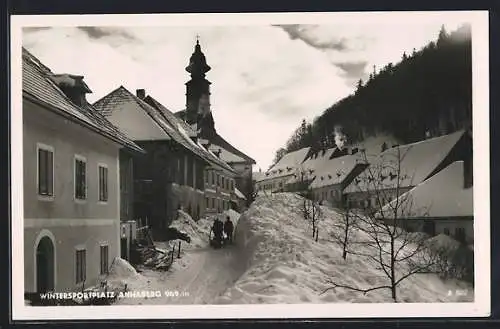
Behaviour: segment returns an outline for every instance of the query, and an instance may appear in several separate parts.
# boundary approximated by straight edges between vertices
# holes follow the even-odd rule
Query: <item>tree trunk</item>
[[[349,227],[349,222],[348,215],[346,215],[346,220],[344,236],[343,247],[343,252],[342,256],[345,261],[347,254],[347,252],[348,237]]]
[[[395,268],[395,256],[394,243],[394,239],[392,236],[390,240],[391,248],[391,274],[391,288],[392,298],[396,303],[397,301],[396,285]]]

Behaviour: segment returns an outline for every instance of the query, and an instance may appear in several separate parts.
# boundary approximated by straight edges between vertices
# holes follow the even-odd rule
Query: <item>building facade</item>
[[[55,75],[29,52],[23,49],[23,126],[24,202],[24,283],[26,292],[71,291],[96,284],[106,274],[114,258],[119,256],[120,200],[119,172],[120,168],[120,150],[126,147],[141,151],[139,147],[119,133],[117,129],[96,113],[90,113],[84,95],[90,91],[79,76]]]
[[[190,214],[193,218],[197,219],[204,215],[205,210],[203,177],[205,168],[211,164],[203,149],[181,131],[179,126],[174,122],[169,121],[164,112],[146,102],[146,95],[143,89],[137,90],[135,95],[121,86],[96,102],[94,106],[114,124],[127,134],[146,151],[146,154],[133,159],[133,175],[134,179],[133,190],[133,216],[144,225],[151,226],[154,237],[161,239],[165,230],[176,217],[178,209],[182,209]]]
[[[234,197],[235,182],[233,173],[228,170],[216,169],[213,167],[205,169],[205,206],[207,214],[221,213],[226,210],[231,209],[231,202]]]

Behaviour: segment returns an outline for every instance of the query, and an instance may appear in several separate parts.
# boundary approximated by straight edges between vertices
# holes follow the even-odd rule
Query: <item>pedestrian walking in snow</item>
[[[223,236],[224,225],[222,221],[217,217],[214,221],[214,223],[212,227],[212,231],[214,235],[214,239],[218,244],[222,244]]]
[[[232,243],[233,241],[233,234],[234,226],[228,215],[226,218],[226,220],[224,223],[224,232],[226,235],[229,243]]]

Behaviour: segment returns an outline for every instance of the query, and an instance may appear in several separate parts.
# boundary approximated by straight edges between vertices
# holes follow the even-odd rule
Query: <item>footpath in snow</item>
[[[181,216],[171,225],[191,237],[191,244],[181,243],[181,258],[175,258],[173,265],[168,271],[163,272],[146,269],[138,274],[132,266],[121,260],[116,268],[121,269],[116,273],[111,272],[110,281],[114,286],[127,284],[127,289],[131,292],[149,292],[151,296],[143,297],[139,295],[119,299],[116,304],[120,305],[149,304],[209,304],[225,292],[227,288],[233,286],[236,280],[245,270],[238,258],[239,254],[234,245],[219,249],[214,249],[209,246],[210,229],[213,222],[213,218],[201,219],[196,223],[187,213],[181,212]],[[224,218],[229,215],[236,226],[240,214],[230,209],[223,214]],[[158,242],[156,245],[158,249],[171,249],[171,244]]]
[[[387,279],[377,265],[360,256],[350,255],[344,261],[340,246],[333,241],[331,235],[341,215],[330,208],[322,207],[324,215],[320,227],[318,243],[312,239],[311,224],[303,218],[301,209],[304,199],[292,193],[283,193],[259,197],[241,217],[234,210],[229,214],[236,224],[235,244],[221,249],[213,249],[207,246],[212,219],[205,219],[195,222],[185,213],[172,225],[191,236],[191,244],[182,243],[181,258],[176,260],[168,272],[145,271],[137,274],[134,269],[115,274],[115,283],[126,281],[130,291],[146,290],[162,292],[161,297],[147,298],[125,298],[118,300],[117,304],[236,304],[261,303],[392,302],[390,290],[384,289],[366,293],[340,288],[322,293],[328,286],[328,278],[363,289],[387,283]],[[398,302],[460,302],[473,300],[473,288],[470,284],[455,280],[444,281],[434,274],[417,274],[402,282],[398,288]],[[365,240],[364,232],[354,231],[352,239]],[[456,291],[463,292],[457,296]]]

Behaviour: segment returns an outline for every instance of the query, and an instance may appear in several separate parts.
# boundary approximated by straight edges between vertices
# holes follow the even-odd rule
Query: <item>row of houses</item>
[[[265,173],[259,173],[254,186],[261,193],[272,193],[282,191],[310,191],[314,199],[338,208],[359,209],[370,211],[388,210],[392,202],[398,201],[398,219],[408,230],[423,231],[433,235],[442,233],[450,235],[464,242],[473,243],[473,196],[472,139],[470,131],[461,130],[450,134],[427,139],[415,143],[400,145],[396,142],[385,141],[378,145],[353,145],[340,149],[338,147],[316,150],[305,148],[287,154]]]
[[[24,231],[24,280],[26,293],[53,291],[73,291],[96,284],[105,277],[115,256],[128,258],[130,243],[138,220],[149,225],[155,237],[160,239],[180,208],[196,219],[230,209],[241,211],[246,207],[251,178],[253,160],[217,134],[213,119],[207,129],[206,116],[212,117],[210,108],[206,101],[209,97],[208,81],[204,79],[205,59],[198,42],[187,70],[192,75],[187,90],[187,108],[181,112],[190,114],[188,122],[179,113],[175,114],[141,88],[134,93],[121,86],[91,105],[85,96],[92,92],[81,76],[54,73],[25,48],[22,53],[23,81]]]

